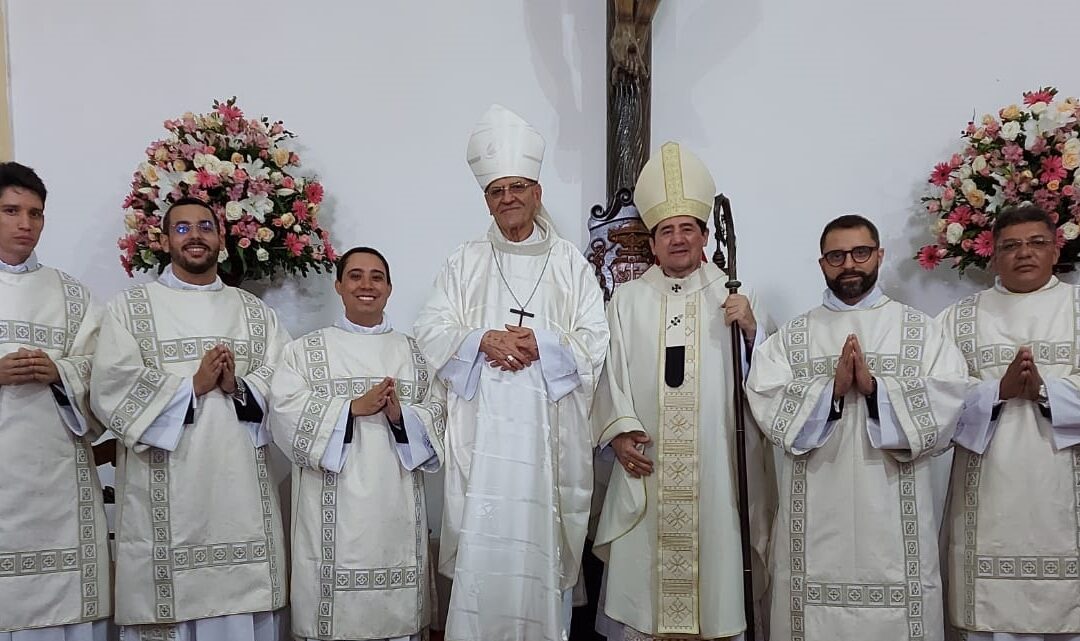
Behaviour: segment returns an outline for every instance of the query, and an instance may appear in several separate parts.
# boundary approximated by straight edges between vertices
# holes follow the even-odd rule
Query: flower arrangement
[[[327,231],[319,225],[319,209],[325,193],[320,182],[295,175],[301,159],[283,143],[296,136],[284,128],[282,121],[270,122],[266,117],[246,120],[234,97],[224,102],[215,101],[211,113],[197,115],[189,113],[163,124],[169,135],[151,143],[132,180],[131,190],[124,200],[126,234],[119,239],[120,261],[129,276],[135,271],[163,270],[169,258],[160,246],[161,219],[170,202],[182,197],[194,197],[208,203],[223,227],[226,242],[219,256],[219,271],[226,282],[239,283],[242,279],[270,277],[279,271],[307,276],[309,270],[332,272],[336,256]]]
[[[1057,242],[1061,252],[1061,264],[1076,262],[1080,253],[1080,123],[1080,101],[1072,97],[1057,101],[1057,89],[1050,87],[1023,93],[1023,106],[1010,105],[1000,110],[997,117],[985,114],[978,124],[970,122],[962,135],[965,149],[934,167],[928,180],[930,187],[921,200],[928,214],[935,218],[931,228],[937,242],[922,247],[914,257],[924,269],[932,269],[948,259],[961,275],[970,267],[987,268],[994,251],[992,229],[997,213],[1007,208],[1033,203],[1046,210],[1057,225]]]

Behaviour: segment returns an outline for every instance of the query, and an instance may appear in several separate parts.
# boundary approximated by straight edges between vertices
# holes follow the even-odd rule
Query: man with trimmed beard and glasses
[[[957,427],[946,526],[948,534],[949,618],[968,641],[1080,641],[1080,554],[1080,394],[1077,351],[1080,347],[1080,290],[1055,278],[1053,269],[1060,256],[1055,223],[1042,208],[1028,206],[999,212],[993,227],[994,250],[990,264],[997,276],[995,286],[965,298],[943,311],[942,322],[965,356],[969,374],[977,384],[967,399]]]
[[[111,607],[108,536],[101,491],[91,452],[91,444],[104,430],[89,408],[91,362],[98,334],[100,311],[87,288],[69,275],[39,263],[35,251],[45,224],[46,187],[33,169],[14,162],[0,163],[0,450],[7,454],[0,470],[0,614],[0,641],[106,641]]]
[[[938,558],[937,523],[933,510],[930,456],[948,447],[969,384],[963,357],[941,324],[919,311],[887,298],[876,283],[884,254],[875,225],[860,215],[845,215],[830,222],[821,235],[819,264],[827,284],[823,304],[791,320],[755,351],[747,386],[748,400],[761,430],[784,454],[780,485],[780,506],[773,530],[771,572],[774,588],[770,628],[773,638],[812,641],[843,639],[944,639],[943,600]]]
[[[272,368],[289,338],[271,309],[251,293],[224,285],[216,273],[224,236],[217,216],[199,199],[181,198],[170,204],[164,214],[159,239],[171,261],[156,282],[131,287],[111,300],[104,315],[91,385],[91,404],[96,415],[118,437],[115,618],[123,639],[174,639],[200,641],[277,641],[280,637],[278,611],[286,602],[285,555],[277,494],[268,469],[268,449],[272,439],[265,415]]]
[[[436,378],[412,337],[394,330],[384,313],[392,288],[390,269],[382,253],[369,247],[356,247],[343,254],[337,263],[335,288],[345,308],[335,325],[314,331],[288,344],[271,384],[271,423],[278,445],[294,463],[291,596],[292,629],[297,639],[346,639],[378,641],[420,641],[429,625],[434,604],[430,602],[431,564],[428,551],[428,527],[424,494],[424,472],[436,472],[441,464],[441,437],[445,427],[445,388]]]

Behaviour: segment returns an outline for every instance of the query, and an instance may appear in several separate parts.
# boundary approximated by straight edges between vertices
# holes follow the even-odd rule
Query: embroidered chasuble
[[[1011,293],[999,285],[965,298],[943,312],[941,320],[963,352],[970,375],[979,381],[978,392],[969,398],[956,439],[947,516],[950,623],[967,632],[970,639],[1013,638],[1000,633],[1015,633],[1025,639],[1064,638],[1080,634],[1080,451],[1080,400],[1078,366],[1080,343],[1080,290],[1053,277],[1041,290],[1024,294]],[[1036,402],[1016,397],[994,407],[1000,382],[1020,346],[1028,346],[1050,396],[1045,416]]]
[[[710,639],[734,636],[744,630],[741,552],[736,471],[731,330],[723,321],[727,276],[713,264],[705,264],[684,279],[667,278],[658,266],[650,267],[641,277],[618,288],[607,309],[612,337],[592,416],[597,443],[605,445],[622,432],[645,431],[651,439],[644,451],[654,462],[652,475],[633,479],[619,463],[614,466],[600,517],[593,549],[607,564],[605,615],[631,628],[625,634],[651,638],[655,635]],[[774,480],[766,449],[748,414],[747,436],[753,546],[762,591],[767,583],[763,562],[775,497]],[[766,327],[768,321],[752,293],[748,294],[759,325]]]
[[[292,590],[291,599],[293,632],[297,637],[316,639],[383,639],[415,635],[428,626],[432,610],[427,518],[420,460],[407,470],[396,451],[395,437],[383,413],[353,418],[346,438],[350,402],[390,376],[394,378],[406,425],[413,419],[418,421],[419,432],[407,436],[429,446],[436,455],[425,471],[438,469],[445,422],[445,388],[437,381],[413,338],[396,332],[361,334],[330,326],[289,343],[272,379],[272,426],[277,443],[293,462]]]
[[[19,267],[0,264],[0,357],[25,349],[43,351],[55,362],[61,380],[52,386],[35,383],[0,386],[0,448],[6,455],[0,470],[0,624],[0,636],[19,630],[50,628],[43,634],[79,633],[70,629],[109,617],[111,605],[108,535],[99,483],[90,444],[104,432],[89,410],[89,384],[92,354],[96,345],[100,315],[83,285],[65,273],[39,265],[33,256]]]
[[[466,243],[450,256],[415,324],[416,338],[429,362],[449,384],[443,517],[439,571],[454,579],[446,631],[447,641],[559,640],[564,632],[563,593],[577,581],[589,513],[592,484],[591,437],[587,417],[608,338],[601,293],[590,266],[573,244],[557,236],[545,212],[537,218],[532,242],[507,242],[493,223],[486,238]],[[530,312],[521,322],[535,332],[541,359],[520,372],[506,372],[488,365],[477,350],[484,331],[518,324],[519,316],[511,308]]]
[[[963,358],[940,324],[918,311],[882,296],[864,308],[833,309],[821,306],[791,320],[755,352],[747,389],[751,407],[765,436],[784,451],[779,508],[770,549],[772,585],[771,637],[796,641],[831,641],[837,639],[942,640],[944,636],[941,584],[929,456],[947,448],[968,386]],[[877,382],[875,410],[854,386],[843,399],[840,418],[829,414],[836,363],[849,334],[857,335],[868,367]],[[806,442],[821,407],[831,420],[819,439]],[[885,413],[896,430],[895,443],[882,440]]]
[[[131,287],[111,300],[104,316],[91,394],[95,412],[123,445],[117,453],[116,575],[117,625],[161,624],[138,632],[143,637],[174,634],[172,624],[198,619],[275,610],[286,604],[284,555],[278,498],[268,467],[269,438],[258,435],[239,421],[234,399],[217,388],[196,399],[179,398],[181,416],[187,401],[194,407],[172,450],[146,445],[150,432],[168,418],[180,390],[190,383],[205,352],[222,343],[235,353],[236,375],[246,383],[252,402],[267,395],[272,368],[288,338],[272,310],[252,294],[229,286],[192,291],[162,284],[169,273],[158,282]]]

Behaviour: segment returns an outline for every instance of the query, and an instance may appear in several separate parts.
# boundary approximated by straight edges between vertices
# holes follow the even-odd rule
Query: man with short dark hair
[[[0,449],[7,455],[0,469],[0,624],[0,639],[72,639],[80,641],[104,641],[111,607],[108,535],[99,484],[90,445],[104,431],[88,408],[91,361],[98,333],[101,312],[91,301],[88,289],[69,275],[39,264],[35,252],[45,221],[46,186],[32,169],[14,162],[0,163]]]
[[[784,451],[780,506],[773,531],[771,635],[775,638],[803,641],[832,641],[838,639],[944,639],[943,606],[929,456],[947,448],[968,386],[962,356],[940,324],[918,311],[886,297],[876,282],[884,254],[875,225],[864,217],[852,215],[830,221],[821,238],[819,264],[827,284],[823,304],[791,320],[756,351],[746,389],[751,408],[767,438]]]
[[[122,443],[117,455],[116,619],[124,636],[212,641],[276,641],[276,612],[286,601],[283,540],[277,495],[268,470],[268,447],[272,439],[263,413],[272,369],[288,337],[272,310],[250,293],[223,285],[216,272],[224,241],[218,219],[204,202],[184,198],[168,206],[159,240],[171,261],[155,283],[133,286],[110,301],[104,317],[91,388],[93,410]]]
[[[943,324],[964,353],[969,373],[978,383],[966,401],[957,430],[947,521],[950,621],[971,641],[1080,640],[1076,595],[1080,589],[1080,476],[1080,376],[1076,373],[1080,343],[1080,294],[1075,286],[1060,282],[1052,273],[1059,256],[1056,225],[1042,208],[1028,206],[1000,212],[993,227],[994,251],[990,263],[997,277],[993,287],[965,298],[943,312]]]
[[[428,532],[422,472],[435,472],[441,465],[446,393],[411,337],[395,331],[383,313],[392,291],[389,266],[380,252],[360,246],[347,251],[337,262],[335,289],[342,299],[344,314],[333,326],[309,333],[286,346],[271,385],[271,423],[278,445],[294,463],[294,492],[291,609],[294,635],[303,639],[347,638],[360,640],[419,641],[430,621],[434,606],[428,598],[432,564],[428,552]]]

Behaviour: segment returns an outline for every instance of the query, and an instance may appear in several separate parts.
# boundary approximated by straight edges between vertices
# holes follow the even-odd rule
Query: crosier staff
[[[732,366],[734,380],[733,397],[735,418],[737,473],[741,543],[743,570],[744,610],[746,621],[745,640],[755,641],[754,620],[754,600],[750,529],[750,517],[745,426],[745,391],[743,385],[743,341],[742,332],[737,322],[733,322],[731,326]],[[717,245],[712,261],[728,275],[727,287],[729,294],[737,294],[742,283],[737,279],[736,238],[731,211],[730,201],[723,193],[715,196],[713,212]]]

